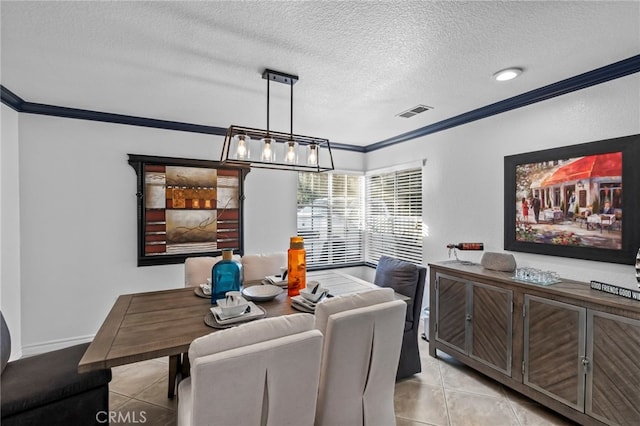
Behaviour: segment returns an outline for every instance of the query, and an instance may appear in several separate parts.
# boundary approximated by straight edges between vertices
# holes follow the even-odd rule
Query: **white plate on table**
[[[314,303],[306,299],[302,296],[298,295],[298,296],[291,297],[291,303],[293,307],[304,312],[314,313],[317,303]]]
[[[268,301],[274,298],[280,294],[284,291],[282,288],[275,285],[267,284],[261,285],[255,285],[243,288],[242,295],[249,300],[260,302],[264,301]]]
[[[265,315],[266,313],[263,309],[259,307],[250,301],[248,304],[249,311],[236,316],[231,317],[227,317],[222,314],[220,307],[216,306],[210,308],[211,311],[216,321],[220,325],[227,325],[235,323],[240,322],[248,321],[252,319],[259,318]]]

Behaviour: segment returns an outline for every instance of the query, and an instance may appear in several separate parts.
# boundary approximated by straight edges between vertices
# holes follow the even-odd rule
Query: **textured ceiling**
[[[171,2],[4,2],[0,2],[1,26],[1,84],[27,101],[67,107],[221,127],[233,124],[264,128],[266,124],[266,81],[260,77],[265,67],[300,76],[294,88],[294,133],[330,138],[332,142],[366,145],[634,56],[640,52],[640,1],[442,2],[433,1],[375,2]],[[289,132],[289,87],[271,83],[271,129]],[[525,73],[515,81],[499,83],[490,78],[495,71],[510,66],[524,67]],[[409,120],[395,116],[420,103],[434,108]]]

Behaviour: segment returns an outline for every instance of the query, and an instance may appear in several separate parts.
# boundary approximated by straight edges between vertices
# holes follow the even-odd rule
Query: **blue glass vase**
[[[211,303],[216,304],[218,299],[223,299],[228,291],[240,291],[242,286],[242,265],[237,261],[232,259],[232,250],[226,249],[221,251],[223,259],[215,264],[212,269],[211,278],[212,285],[211,298]]]

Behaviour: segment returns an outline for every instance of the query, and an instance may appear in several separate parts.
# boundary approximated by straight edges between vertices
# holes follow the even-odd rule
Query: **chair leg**
[[[181,373],[181,377],[182,379],[186,378],[190,376],[190,363],[188,355],[188,353],[184,353],[182,354]]]
[[[169,366],[168,389],[168,398],[173,399],[175,395],[176,381],[178,373],[180,369],[180,355],[171,355],[169,358]]]

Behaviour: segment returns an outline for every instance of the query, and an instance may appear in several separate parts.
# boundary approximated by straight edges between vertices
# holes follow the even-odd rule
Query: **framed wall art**
[[[138,266],[163,264],[182,263],[187,256],[219,256],[222,249],[233,249],[235,253],[243,254],[243,183],[249,168],[223,165],[214,161],[161,157],[129,154],[129,163],[137,173]]]
[[[640,135],[629,136],[509,156],[504,158],[505,214],[504,249],[508,250],[616,263],[633,264],[640,244]]]

